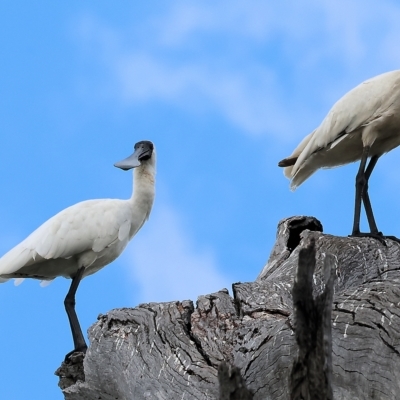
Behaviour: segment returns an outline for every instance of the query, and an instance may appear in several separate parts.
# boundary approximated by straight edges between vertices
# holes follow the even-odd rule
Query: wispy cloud
[[[217,291],[223,288],[231,288],[232,280],[220,272],[213,251],[206,249],[199,249],[190,236],[190,232],[184,226],[178,213],[169,206],[158,204],[151,216],[150,220],[136,237],[124,257],[129,270],[129,274],[133,281],[139,288],[140,292],[139,296],[142,302],[155,301],[168,301],[189,299],[196,300],[199,295],[206,294]]]
[[[136,55],[121,56],[114,66],[119,85],[121,95],[127,101],[138,101],[161,100],[174,103],[184,108],[194,111],[205,111],[218,110],[233,124],[249,133],[256,134],[268,131],[282,132],[287,127],[284,118],[271,118],[271,114],[277,117],[281,114],[278,104],[272,97],[275,87],[273,75],[267,69],[253,70],[254,74],[243,75],[234,71],[228,71],[220,66],[213,67],[205,64],[195,63],[176,66],[159,60],[152,56],[144,54],[134,54]]]
[[[171,11],[164,19],[155,19],[151,25],[154,29],[143,39],[143,32],[138,33],[143,40],[138,44],[138,40],[128,41],[127,36],[133,33],[110,28],[94,18],[86,16],[81,20],[78,31],[81,38],[85,38],[90,44],[90,55],[97,47],[98,55],[106,67],[113,85],[108,85],[112,96],[116,96],[127,104],[160,100],[194,112],[205,112],[218,113],[233,126],[249,134],[257,134],[269,132],[281,133],[288,130],[287,121],[277,85],[278,80],[272,68],[254,60],[247,60],[248,51],[245,42],[237,47],[226,38],[211,37],[194,46],[191,33],[195,28],[206,29],[209,17],[215,18],[213,7],[206,12],[197,6],[188,10],[185,6],[175,12]],[[208,17],[202,17],[203,11]]]
[[[391,1],[377,2],[358,0],[348,2],[307,0],[301,3],[295,1],[273,2],[233,0],[212,2],[175,2],[158,14],[150,16],[148,21],[137,21],[129,28],[121,29],[106,25],[94,17],[86,17],[81,20],[78,34],[90,42],[91,54],[97,51],[108,70],[112,94],[128,105],[140,102],[161,101],[194,112],[217,112],[231,125],[248,134],[267,134],[279,137],[290,135],[296,128],[299,120],[307,113],[315,114],[315,104],[329,105],[357,83],[378,73],[395,68],[399,61],[398,42],[400,38],[400,7]],[[302,105],[304,93],[316,98],[311,104]],[[319,89],[323,81],[323,91]]]
[[[226,35],[232,36],[236,39],[244,39],[254,41],[263,41],[270,35],[273,30],[273,23],[275,16],[275,8],[263,1],[259,0],[252,1],[251,3],[241,0],[232,1],[207,1],[199,3],[197,2],[174,2],[168,13],[162,18],[158,18],[158,25],[161,33],[162,43],[168,44],[174,46],[181,46],[188,43],[197,35],[206,35],[213,33],[221,36]]]

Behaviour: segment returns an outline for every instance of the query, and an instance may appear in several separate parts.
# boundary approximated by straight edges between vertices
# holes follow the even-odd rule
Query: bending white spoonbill
[[[400,69],[379,75],[362,83],[343,96],[340,100],[336,102],[319,127],[303,139],[290,156],[279,162],[279,167],[285,167],[284,173],[291,181],[291,189],[295,189],[318,169],[334,167],[361,160],[356,179],[355,206],[352,236],[365,236],[374,237],[384,242],[384,237],[378,230],[373,213],[368,192],[368,180],[380,156],[400,145]],[[369,233],[360,233],[360,222],[361,202],[363,202],[370,229]]]
[[[87,347],[75,310],[75,295],[81,279],[96,272],[117,258],[122,252],[129,241],[139,230],[148,218],[152,208],[155,192],[155,178],[156,156],[153,143],[149,141],[140,141],[134,145],[135,151],[130,157],[114,165],[126,171],[134,167],[134,192],[129,200],[107,199],[83,201],[65,209],[48,220],[23,241],[13,248],[0,259],[0,281],[3,282],[11,278],[33,278],[43,280],[51,280],[59,276],[73,279],[64,302],[70,325],[75,349],[67,354],[66,358],[72,353],[78,351],[86,352]]]

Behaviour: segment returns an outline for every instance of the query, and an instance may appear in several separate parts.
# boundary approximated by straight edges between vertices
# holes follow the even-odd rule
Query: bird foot
[[[360,232],[354,233],[354,232],[348,237],[368,237],[373,238],[379,241],[379,242],[385,246],[387,246],[385,238],[390,238],[392,237],[387,237],[382,234],[382,232],[372,233]]]
[[[64,361],[64,362],[68,363],[72,361],[76,356],[80,357],[85,355],[87,350],[87,346],[83,347],[83,345],[81,348],[75,349],[70,352],[66,354]]]

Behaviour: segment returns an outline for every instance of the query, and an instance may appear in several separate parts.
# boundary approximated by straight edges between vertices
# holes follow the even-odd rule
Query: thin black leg
[[[356,176],[356,182],[355,189],[356,187],[355,198],[355,203],[354,220],[352,234],[354,236],[360,235],[360,222],[361,204],[363,196],[363,192],[367,181],[365,174],[365,168],[370,148],[369,146],[364,147],[362,155],[358,172]]]
[[[370,227],[371,233],[382,236],[387,239],[390,239],[400,244],[400,239],[394,236],[383,236],[381,232],[378,231],[372,211],[371,203],[370,202],[368,192],[368,181],[371,174],[380,156],[373,156],[370,161],[365,173],[367,180],[366,190],[365,191],[363,200],[366,213]]]
[[[74,350],[66,355],[66,360],[73,352],[86,352],[87,347],[78,319],[75,309],[75,295],[78,287],[83,275],[85,269],[86,268],[82,267],[78,269],[77,273],[73,279],[69,290],[65,298],[64,303],[70,324],[73,339],[74,343]]]
[[[371,233],[376,234],[382,234],[378,230],[373,213],[371,204],[368,192],[369,179],[374,168],[380,156],[372,156],[370,161],[365,171],[365,175],[366,181],[363,192],[362,197],[363,202]]]
[[[360,237],[371,237],[377,239],[386,247],[385,237],[378,231],[374,216],[373,215],[372,208],[368,192],[368,181],[379,157],[375,156],[372,157],[366,169],[365,167],[370,148],[369,147],[365,147],[361,158],[359,170],[356,177],[356,186],[355,207],[353,231],[351,236]],[[363,202],[367,217],[370,229],[369,233],[360,232],[360,224],[361,202]]]
[[[365,169],[369,153],[371,147],[364,147],[360,163],[360,166],[356,178],[356,184],[355,207],[353,229],[351,236],[362,237],[371,237],[380,241],[383,245],[387,246],[385,239],[390,239],[399,243],[400,243],[400,239],[394,236],[383,236],[382,232],[379,232],[376,223],[373,213],[368,191],[369,179],[375,166],[376,166],[379,156],[372,156],[368,165]],[[370,229],[370,233],[364,233],[360,232],[360,224],[361,202],[363,202]]]
[[[370,232],[374,234],[380,234],[377,227],[373,213],[371,203],[369,197],[368,192],[364,194],[363,199],[364,206],[370,229]]]

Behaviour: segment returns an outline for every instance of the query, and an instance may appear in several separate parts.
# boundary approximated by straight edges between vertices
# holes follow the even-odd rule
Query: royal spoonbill
[[[122,252],[129,241],[139,230],[148,218],[152,208],[155,192],[156,155],[153,143],[149,141],[140,141],[134,145],[134,153],[129,157],[115,164],[116,167],[126,170],[134,168],[134,192],[129,200],[110,199],[90,200],[81,202],[65,209],[48,220],[24,240],[13,248],[0,259],[0,283],[12,278],[32,278],[48,281],[60,276],[73,279],[64,302],[70,325],[75,348],[66,357],[76,351],[86,352],[87,346],[75,310],[75,295],[81,279],[96,272],[117,258]]]
[[[285,167],[284,173],[291,181],[291,189],[294,190],[318,169],[334,167],[360,160],[359,170],[356,176],[355,206],[352,236],[370,236],[384,242],[384,237],[378,230],[373,213],[368,192],[368,181],[375,166],[380,156],[400,145],[400,69],[377,76],[362,83],[350,91],[335,103],[319,127],[303,139],[290,156],[279,162],[279,167]],[[370,229],[369,233],[360,232],[360,222],[361,202],[363,202]],[[394,236],[386,236],[396,240]]]

